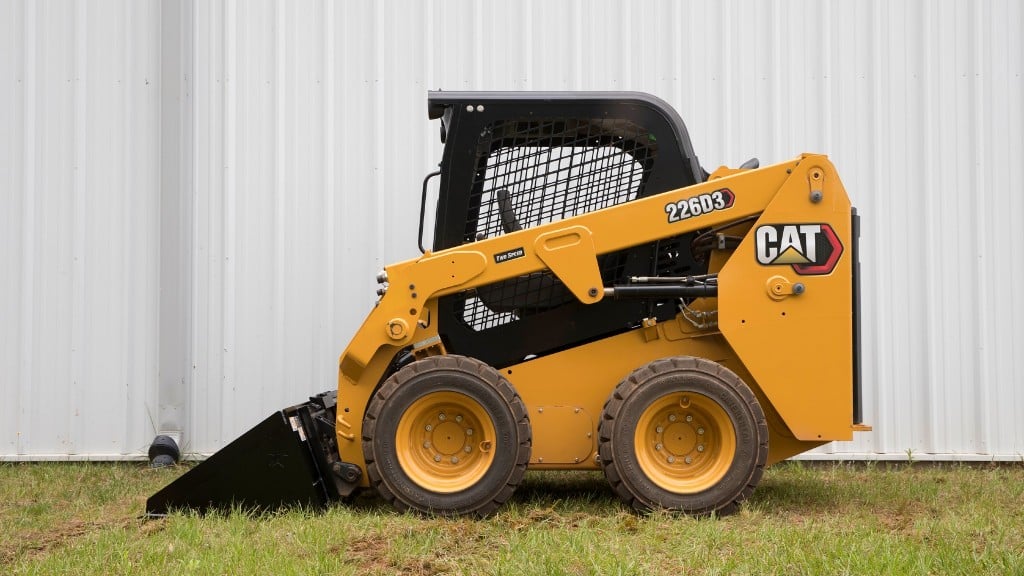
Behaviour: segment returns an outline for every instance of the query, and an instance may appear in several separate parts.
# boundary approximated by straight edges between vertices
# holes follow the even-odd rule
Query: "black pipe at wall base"
[[[154,439],[148,450],[148,456],[151,468],[158,468],[176,465],[180,460],[180,451],[176,441],[168,435],[158,435]]]

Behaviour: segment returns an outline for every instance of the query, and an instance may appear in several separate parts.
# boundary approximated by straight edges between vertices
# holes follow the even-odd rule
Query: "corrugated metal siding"
[[[681,112],[704,166],[736,165],[754,155],[770,163],[807,151],[829,153],[863,216],[865,418],[877,431],[819,450],[818,454],[974,458],[1020,458],[1024,450],[1024,393],[1016,381],[1024,369],[1024,261],[1014,250],[1024,245],[1024,78],[1023,14],[1020,2],[581,2],[199,2],[178,12],[143,3],[3,5],[2,72],[11,87],[0,98],[0,174],[3,178],[3,259],[2,299],[2,455],[132,453],[143,448],[156,428],[182,427],[186,449],[212,452],[272,410],[335,385],[335,359],[373,303],[373,275],[384,263],[413,256],[420,180],[441,158],[436,125],[425,120],[425,90],[644,90],[666,99]],[[167,24],[184,25],[182,90],[168,87]],[[142,78],[159,78],[164,66],[163,98],[138,86]],[[181,287],[181,298],[156,297],[166,287]],[[146,409],[160,413],[158,426],[139,414]],[[161,170],[184,174],[176,185]],[[182,155],[167,153],[180,139]]]
[[[4,2],[0,19],[0,253],[0,455],[61,456],[87,454],[136,454],[146,449],[152,427],[149,417],[156,401],[158,322],[159,140],[159,77],[160,65],[158,5],[154,2],[89,3],[57,2]]]

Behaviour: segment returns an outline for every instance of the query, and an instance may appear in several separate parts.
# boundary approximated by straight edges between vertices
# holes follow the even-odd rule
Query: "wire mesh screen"
[[[650,169],[656,146],[650,135],[631,122],[620,120],[507,121],[496,123],[483,133],[481,148],[489,153],[475,180],[467,223],[473,234],[472,240],[552,222],[619,204],[636,198],[644,180]]]
[[[466,226],[467,240],[487,238],[556,221],[624,203],[638,197],[653,165],[658,144],[651,135],[630,121],[597,119],[558,119],[554,120],[506,121],[495,123],[481,134],[481,160],[474,184]],[[464,295],[462,320],[470,327],[478,331],[509,323],[524,315],[534,314],[571,301],[573,297],[559,280],[549,273],[543,272],[495,283]],[[623,265],[623,256],[611,254],[598,259],[605,280],[617,277]]]

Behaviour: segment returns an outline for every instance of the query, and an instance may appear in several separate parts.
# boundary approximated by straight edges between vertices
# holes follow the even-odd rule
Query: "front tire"
[[[606,478],[622,500],[640,510],[665,509],[699,515],[714,513],[725,515],[736,511],[740,503],[752,493],[761,478],[768,453],[768,434],[765,416],[755,396],[739,377],[720,364],[695,357],[673,357],[652,362],[636,370],[618,385],[606,403],[599,428],[599,453]]]
[[[530,456],[531,431],[525,407],[510,383],[491,367],[475,359],[454,355],[430,357],[411,363],[387,379],[373,396],[363,421],[363,447],[369,479],[381,496],[402,511],[411,509],[428,514],[486,516],[509,498],[522,480]]]

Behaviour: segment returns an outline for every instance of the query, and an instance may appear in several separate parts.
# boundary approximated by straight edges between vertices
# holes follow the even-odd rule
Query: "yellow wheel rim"
[[[496,436],[492,421],[482,406],[467,395],[448,391],[428,394],[414,402],[404,413],[399,421],[396,433],[397,458],[402,469],[411,480],[424,489],[438,493],[453,493],[470,487],[480,480],[490,467],[494,459],[494,440]]]
[[[662,397],[653,402],[642,414],[638,422],[634,440],[635,453],[640,467],[651,481],[662,489],[679,494],[695,493],[711,488],[724,477],[734,458],[736,450],[736,435],[731,419],[720,405],[709,397],[693,392],[677,392]]]

